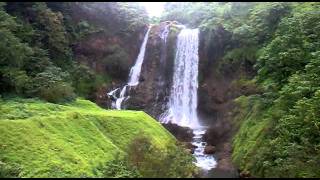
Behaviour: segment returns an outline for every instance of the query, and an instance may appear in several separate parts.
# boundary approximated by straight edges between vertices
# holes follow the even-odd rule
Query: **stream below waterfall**
[[[204,128],[200,128],[198,129],[193,130],[194,136],[192,141],[192,145],[196,146],[196,147],[193,154],[195,156],[196,160],[195,164],[199,167],[205,170],[210,170],[216,167],[217,163],[214,158],[213,155],[207,154],[206,155],[204,151],[207,144],[207,143],[202,140],[202,138],[206,131]]]

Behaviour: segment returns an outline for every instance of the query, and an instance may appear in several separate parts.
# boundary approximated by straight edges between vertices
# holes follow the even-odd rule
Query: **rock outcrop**
[[[172,134],[181,142],[191,142],[194,135],[192,129],[191,129],[187,127],[182,127],[175,124],[169,123],[167,124],[161,124]]]
[[[148,43],[146,48],[146,52],[144,62],[142,66],[140,83],[136,88],[135,86],[131,92],[130,90],[130,99],[125,103],[127,109],[138,109],[143,110],[155,118],[159,120],[159,116],[165,111],[165,106],[168,101],[168,98],[170,94],[170,89],[172,81],[173,70],[173,66],[175,54],[176,40],[179,29],[175,28],[174,26],[170,26],[169,34],[165,43],[160,37],[161,32],[164,30],[165,26],[172,22],[164,22],[159,25],[154,25],[150,32]]]
[[[214,154],[216,150],[217,149],[213,146],[209,145],[207,145],[204,150],[204,153],[207,154]]]

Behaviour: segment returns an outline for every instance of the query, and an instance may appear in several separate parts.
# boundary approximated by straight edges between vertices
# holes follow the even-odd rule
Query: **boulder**
[[[194,145],[190,142],[186,142],[184,143],[186,148],[189,149],[194,149],[198,147]]]
[[[215,146],[207,145],[204,150],[204,153],[207,154],[211,154],[215,153],[216,149]]]
[[[172,134],[181,142],[191,142],[194,135],[193,132],[193,130],[187,127],[182,127],[176,124],[170,123],[166,124],[161,124]]]

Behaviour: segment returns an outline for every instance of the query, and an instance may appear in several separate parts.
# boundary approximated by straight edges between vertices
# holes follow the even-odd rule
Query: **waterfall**
[[[204,149],[207,144],[201,139],[206,131],[206,127],[200,125],[197,113],[197,99],[198,77],[198,61],[199,63],[198,53],[199,37],[198,39],[199,29],[187,29],[185,26],[181,25],[182,29],[178,36],[177,44],[177,48],[174,65],[173,83],[167,107],[167,111],[160,116],[160,121],[163,123],[172,123],[191,128],[193,131],[194,135],[192,144],[196,146],[194,154],[196,160],[195,164],[199,167],[205,170],[209,170],[215,167],[217,163],[212,155],[204,154]]]
[[[166,44],[167,37],[169,33],[169,30],[170,24],[167,24],[164,28],[163,32],[160,34],[160,37],[164,42]]]
[[[197,99],[198,77],[198,48],[199,42],[198,37],[199,29],[189,29],[183,28],[178,36],[177,44],[177,48],[174,65],[173,86],[172,84],[171,92],[168,104],[168,110],[160,117],[161,123],[167,123],[169,122],[177,124],[181,126],[185,126],[193,128],[199,127],[197,112]]]
[[[166,93],[164,90],[165,88],[166,83],[167,83],[164,78],[166,70],[165,68],[168,66],[166,66],[167,50],[167,38],[169,34],[170,30],[170,25],[172,24],[166,24],[163,29],[162,31],[159,35],[161,39],[161,53],[159,66],[157,70],[157,74],[156,83],[157,87],[156,92],[156,103],[154,104],[156,107],[157,103],[165,101],[163,99],[159,99],[159,97],[163,97],[162,95]],[[158,106],[157,108],[159,108]]]
[[[139,84],[139,79],[141,71],[142,64],[144,59],[145,51],[148,38],[148,36],[151,28],[150,26],[145,36],[141,47],[140,50],[139,54],[136,61],[135,65],[131,68],[129,76],[129,80],[128,85],[131,86],[135,86]]]
[[[139,80],[142,66],[145,54],[145,51],[149,34],[150,31],[152,26],[149,26],[149,27],[146,33],[142,44],[140,48],[140,52],[139,52],[138,56],[134,65],[131,69],[129,75],[129,79],[127,84],[122,88],[118,98],[116,93],[118,92],[119,88],[117,88],[106,94],[111,98],[112,102],[112,108],[116,109],[121,110],[121,108],[122,102],[127,100],[130,96],[126,96],[127,87],[136,86],[139,84]]]

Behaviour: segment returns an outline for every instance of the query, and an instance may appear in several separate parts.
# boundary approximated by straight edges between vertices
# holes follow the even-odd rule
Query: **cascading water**
[[[195,156],[197,161],[196,164],[199,168],[200,167],[205,170],[209,170],[215,167],[216,167],[217,163],[212,155],[210,155],[204,154],[204,151],[207,144],[206,142],[203,142],[202,138],[205,132],[206,132],[206,128],[204,126],[203,128],[193,129],[194,136],[193,139],[192,145],[196,146],[196,148],[194,151],[194,156]]]
[[[175,58],[174,67],[173,83],[169,100],[167,107],[167,111],[160,116],[160,121],[163,123],[167,123],[171,122],[180,126],[185,126],[191,128],[193,131],[194,135],[192,144],[196,146],[194,154],[196,158],[196,165],[201,168],[205,170],[210,170],[216,166],[216,162],[213,156],[205,154],[204,149],[207,143],[202,142],[202,138],[207,128],[200,125],[197,113],[197,99],[198,77],[198,53],[199,37],[198,39],[199,29],[188,29],[184,26],[180,26],[183,28],[178,36],[177,45],[177,49]]]
[[[140,49],[139,55],[138,56],[135,65],[131,68],[129,76],[129,80],[128,85],[131,86],[135,86],[139,84],[139,80],[141,71],[142,64],[144,59],[145,51],[148,38],[149,33],[151,28],[151,26],[150,26],[144,38],[144,40]]]
[[[120,110],[121,110],[121,106],[123,101],[127,100],[130,96],[126,96],[127,87],[129,86],[129,88],[133,86],[137,86],[139,84],[139,80],[141,71],[141,68],[143,63],[145,52],[146,47],[149,34],[150,31],[152,26],[149,26],[149,27],[146,33],[142,44],[140,50],[139,54],[136,60],[135,64],[131,69],[129,75],[129,80],[127,84],[122,88],[120,92],[119,97],[117,97],[117,94],[116,94],[119,89],[120,88],[117,88],[106,94],[112,98],[113,102],[112,103],[112,108],[114,108]]]
[[[165,45],[166,43],[167,37],[169,33],[169,30],[170,24],[167,24],[164,28],[164,29],[160,35],[160,37],[163,41],[164,40]]]
[[[155,105],[159,102],[164,101],[163,99],[159,99],[160,94],[164,94],[165,92],[162,90],[165,88],[166,82],[164,79],[166,63],[167,53],[166,48],[167,50],[167,38],[169,34],[170,30],[170,25],[172,24],[166,24],[163,29],[161,33],[159,35],[161,39],[161,52],[160,63],[157,74],[157,84],[156,97],[156,101]]]
[[[199,127],[198,119],[196,110],[197,108],[198,69],[198,29],[182,29],[178,36],[177,46],[177,50],[175,58],[174,67],[173,83],[169,100],[168,109],[166,113],[162,116],[161,121],[164,123],[172,122],[181,126],[185,126],[194,128]]]

